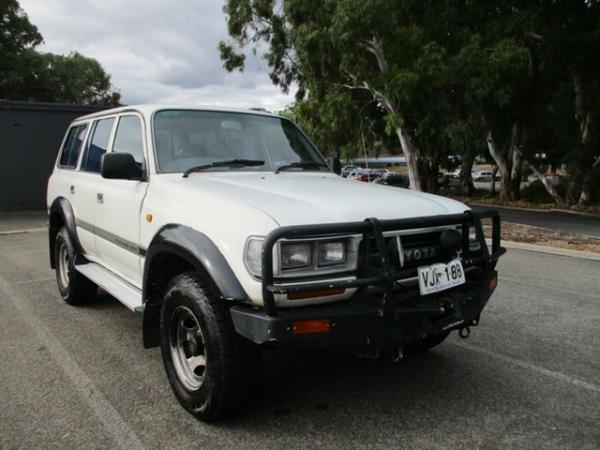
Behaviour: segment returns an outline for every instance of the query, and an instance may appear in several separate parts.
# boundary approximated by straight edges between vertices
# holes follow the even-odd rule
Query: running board
[[[143,311],[142,292],[134,286],[127,282],[108,270],[97,264],[92,262],[88,262],[84,264],[76,264],[75,267],[77,271],[106,291],[113,296],[131,310],[137,312]]]

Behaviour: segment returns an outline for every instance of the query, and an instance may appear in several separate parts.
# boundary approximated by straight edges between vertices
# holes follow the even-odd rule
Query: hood
[[[446,214],[461,213],[469,209],[465,204],[444,197],[412,191],[406,189],[350,180],[328,173],[302,172],[281,172],[277,174],[270,172],[205,172],[194,174],[184,180],[180,175],[173,181],[184,185],[187,193],[190,189],[220,197],[225,201],[242,203],[267,214],[281,226],[356,221],[361,221],[369,217],[375,217],[381,219],[395,219]]]

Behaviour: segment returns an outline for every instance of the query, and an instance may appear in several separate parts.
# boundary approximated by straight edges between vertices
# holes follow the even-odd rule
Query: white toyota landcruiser
[[[63,299],[73,306],[92,300],[98,285],[132,310],[143,314],[144,347],[161,346],[166,373],[178,401],[190,412],[202,420],[217,420],[240,408],[248,398],[260,371],[260,346],[287,345],[336,349],[374,358],[386,353],[399,358],[403,351],[423,351],[441,343],[452,329],[467,337],[497,284],[495,264],[504,251],[500,244],[500,221],[495,211],[474,212],[459,202],[432,195],[345,179],[332,173],[321,155],[296,125],[281,117],[257,112],[195,107],[145,105],[119,108],[81,117],[72,123],[64,139],[48,188],[50,258]],[[481,222],[482,217],[491,218],[491,248],[486,243]]]

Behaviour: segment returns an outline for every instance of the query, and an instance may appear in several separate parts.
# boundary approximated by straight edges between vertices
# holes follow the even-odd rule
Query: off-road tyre
[[[169,283],[165,291],[160,316],[160,332],[162,356],[167,376],[177,400],[190,413],[202,421],[212,422],[224,419],[245,409],[257,387],[260,377],[260,363],[261,357],[259,347],[235,332],[227,303],[212,294],[200,276],[193,271],[175,276]],[[185,361],[200,360],[203,354],[205,367]]]
[[[84,304],[89,302],[96,298],[97,285],[88,279],[76,270],[74,265],[76,254],[74,246],[68,231],[66,227],[62,227],[57,234],[53,250],[54,252],[55,272],[59,291],[63,299],[67,304],[75,306]]]

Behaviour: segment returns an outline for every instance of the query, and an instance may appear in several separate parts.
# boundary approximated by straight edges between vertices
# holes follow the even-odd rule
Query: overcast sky
[[[222,0],[20,0],[20,4],[44,37],[44,43],[39,50],[65,54],[75,51],[97,59],[111,76],[113,84],[121,93],[123,102],[127,104],[155,102],[192,103],[241,107],[261,107],[275,112],[293,101],[293,95],[283,94],[278,87],[273,86],[268,76],[267,64],[248,52],[245,72],[228,73],[222,66],[217,49],[218,42],[227,36]]]

